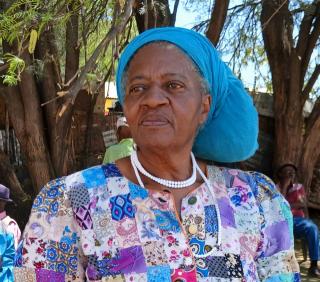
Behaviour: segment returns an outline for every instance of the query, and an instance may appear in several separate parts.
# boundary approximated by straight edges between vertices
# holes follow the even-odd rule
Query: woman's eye
[[[145,88],[145,87],[140,85],[138,86],[134,86],[129,89],[129,93],[135,94],[133,93],[138,93],[142,92]]]
[[[183,85],[175,82],[169,82],[167,86],[169,87],[167,88],[174,90],[180,89],[184,86]]]

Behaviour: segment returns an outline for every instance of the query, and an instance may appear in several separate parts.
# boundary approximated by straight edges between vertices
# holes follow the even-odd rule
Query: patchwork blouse
[[[52,181],[44,187],[34,202],[30,218],[23,235],[23,240],[20,246],[15,271],[15,281],[148,281],[152,282],[181,281],[300,281],[299,267],[295,259],[293,244],[292,217],[289,206],[270,180],[261,174],[208,166],[207,174],[211,187],[203,184],[183,198],[181,208],[181,221],[170,193],[145,189],[131,182],[122,175],[114,163],[90,168],[63,178]],[[217,246],[218,223],[217,210],[221,219],[221,244]]]

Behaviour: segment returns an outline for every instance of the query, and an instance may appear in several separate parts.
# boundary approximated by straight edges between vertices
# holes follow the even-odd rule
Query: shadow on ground
[[[308,277],[308,270],[310,266],[310,263],[309,258],[306,262],[304,259],[302,249],[300,244],[302,243],[298,242],[295,242],[295,246],[296,256],[298,262],[300,266],[301,277],[303,282],[307,281],[310,282],[318,282],[320,281],[319,278],[314,278]]]

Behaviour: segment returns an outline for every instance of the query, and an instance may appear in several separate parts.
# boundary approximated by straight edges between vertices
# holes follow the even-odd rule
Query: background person
[[[292,164],[284,164],[279,168],[277,172],[277,176],[279,180],[278,187],[280,191],[290,204],[293,217],[293,226],[294,236],[298,238],[304,238],[306,243],[308,244],[309,256],[311,261],[311,265],[309,269],[309,275],[311,276],[320,278],[320,272],[317,265],[319,258],[319,231],[318,227],[312,220],[305,218],[305,214],[304,210],[307,208],[305,191],[303,185],[296,182],[297,167]]]
[[[105,165],[93,167],[53,181],[45,186],[35,200],[30,218],[24,233],[22,253],[22,269],[17,271],[16,281],[23,281],[27,275],[54,281],[76,280],[101,281],[271,281],[299,281],[299,269],[294,256],[291,224],[292,216],[288,205],[270,180],[261,174],[207,165],[201,158],[224,162],[240,161],[252,155],[257,147],[258,119],[251,98],[245,91],[241,83],[221,60],[212,44],[202,35],[190,30],[179,28],[155,28],[142,33],[127,46],[119,62],[117,76],[117,92],[137,147],[130,156]]]
[[[8,233],[0,227],[0,281],[5,282],[13,282],[14,280],[13,270],[15,255],[15,251],[14,238],[12,233]]]
[[[21,233],[18,225],[15,220],[8,216],[5,210],[6,204],[12,202],[10,198],[10,190],[5,186],[0,184],[0,281],[9,282],[14,281],[13,270],[15,255],[15,250],[17,247],[20,239]]]
[[[131,134],[130,129],[128,125],[125,117],[121,117],[117,119],[116,128],[116,134],[118,143],[111,146],[107,148],[105,153],[103,163],[112,163],[117,160],[125,157],[130,156],[131,153],[133,149],[133,145],[134,143]]]
[[[21,232],[19,227],[16,221],[12,218],[6,214],[6,212],[5,208],[8,203],[12,203],[13,202],[10,198],[10,190],[6,187],[4,185],[0,184],[0,221],[2,229],[7,233],[11,233],[13,235],[14,241],[14,246],[16,250],[21,237]]]

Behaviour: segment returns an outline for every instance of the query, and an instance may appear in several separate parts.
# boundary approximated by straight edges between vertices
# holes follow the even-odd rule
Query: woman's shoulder
[[[279,197],[280,193],[277,189],[273,181],[267,176],[262,173],[254,171],[246,171],[239,169],[215,166],[210,165],[208,168],[209,175],[214,177],[217,181],[224,182],[227,190],[232,188],[234,190],[242,190],[249,187],[253,194],[257,198],[270,198]]]
[[[105,184],[105,180],[109,178],[116,177],[122,177],[122,175],[117,167],[114,163],[106,163],[108,164],[99,165],[88,168],[85,169],[74,173],[65,177],[65,181],[67,185],[71,185],[75,183],[83,183],[90,187],[95,185],[99,186]]]
[[[108,179],[115,177],[122,177],[122,175],[117,167],[114,163],[106,163],[108,164],[99,165],[87,168],[83,170],[76,172],[64,177],[52,181],[48,183],[50,187],[57,182],[63,181],[67,188],[79,186],[84,186],[88,189],[97,187],[105,185]]]
[[[87,193],[94,194],[94,190],[104,189],[110,183],[112,178],[116,178],[118,179],[123,177],[115,164],[111,163],[91,167],[50,181],[42,188],[40,192],[37,196],[33,204],[33,208],[35,208],[39,211],[48,212],[48,209],[52,209],[51,208],[52,203],[55,203],[60,200],[63,201],[67,198],[71,198],[72,199],[80,197]],[[48,206],[49,201],[50,205]]]

